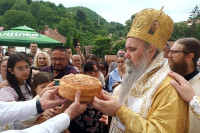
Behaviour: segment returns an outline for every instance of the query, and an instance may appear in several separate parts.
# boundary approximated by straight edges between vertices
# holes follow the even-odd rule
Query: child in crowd
[[[33,98],[31,86],[31,74],[30,65],[28,59],[24,54],[16,52],[17,53],[13,53],[9,58],[7,64],[7,77],[8,85],[0,89],[0,101],[10,102],[13,101],[23,101],[30,100]],[[35,120],[31,120],[29,121],[23,122],[17,121],[6,125],[0,126],[0,131],[2,131],[12,129],[18,129],[18,130],[30,127],[30,123]]]
[[[33,94],[34,96],[38,95],[42,94],[41,93],[47,85],[51,84],[53,85],[54,83],[54,82],[52,83],[52,81],[54,81],[53,77],[47,72],[40,72],[36,74],[35,74],[33,78],[32,86],[33,90]],[[46,110],[38,117],[38,118],[35,123],[36,124],[42,123],[43,122],[52,117],[53,117],[58,114],[58,112],[59,108],[55,108],[53,109],[54,108]]]

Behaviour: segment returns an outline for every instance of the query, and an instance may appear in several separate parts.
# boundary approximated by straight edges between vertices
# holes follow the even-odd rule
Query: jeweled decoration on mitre
[[[134,37],[138,39],[142,40],[150,44],[155,44],[158,49],[162,49],[169,39],[173,31],[174,24],[172,19],[161,10],[149,9],[144,9],[137,14],[134,19],[130,30],[127,36],[127,38],[130,37]]]

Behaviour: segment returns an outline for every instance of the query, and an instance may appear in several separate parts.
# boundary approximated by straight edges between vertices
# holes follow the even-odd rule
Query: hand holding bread
[[[92,101],[94,97],[94,96],[100,98],[101,91],[103,87],[102,83],[97,78],[82,74],[69,74],[60,79],[59,88],[59,94],[64,98],[72,100],[76,100],[74,98],[77,91],[80,90],[81,92],[80,101]]]

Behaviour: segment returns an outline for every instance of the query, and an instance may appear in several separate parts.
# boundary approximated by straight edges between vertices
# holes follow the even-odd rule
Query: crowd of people
[[[141,133],[146,132],[151,133],[155,132],[168,133],[198,133],[200,130],[200,74],[197,68],[197,62],[199,58],[200,48],[200,41],[194,38],[182,38],[177,40],[172,46],[167,43],[173,31],[173,20],[161,10],[149,9],[144,9],[136,15],[126,39],[125,50],[121,49],[117,52],[116,61],[110,64],[104,60],[100,60],[93,54],[85,56],[81,53],[80,42],[75,49],[76,53],[73,56],[71,48],[60,46],[54,46],[49,54],[39,49],[36,43],[30,43],[30,53],[20,52],[14,51],[0,61],[0,132],[28,132],[55,133],[59,132],[82,133],[125,133]],[[76,74],[81,73],[97,78],[103,83],[103,88],[100,99],[96,97],[89,103],[83,103],[79,101],[81,93],[81,91],[77,91],[74,102],[59,96],[58,91],[59,87],[55,85],[55,81],[71,73]]]

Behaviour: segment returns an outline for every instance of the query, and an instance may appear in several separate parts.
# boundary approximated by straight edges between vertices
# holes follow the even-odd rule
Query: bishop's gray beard
[[[119,89],[120,89],[119,98],[119,100],[122,104],[125,97],[129,93],[133,86],[133,85],[137,79],[141,76],[142,76],[143,72],[144,74],[148,66],[148,61],[146,57],[146,53],[144,52],[140,60],[139,59],[139,64],[138,66],[134,66],[133,62],[129,59],[126,59],[127,66],[126,73],[123,79],[123,81]]]

